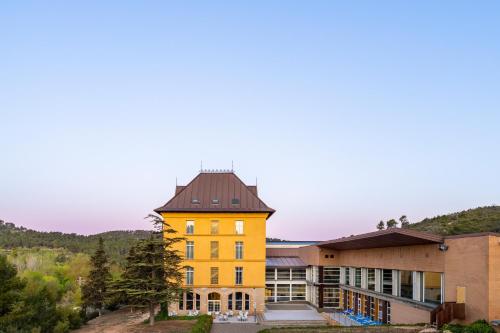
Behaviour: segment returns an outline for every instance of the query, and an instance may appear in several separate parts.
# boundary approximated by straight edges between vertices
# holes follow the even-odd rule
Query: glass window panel
[[[338,308],[340,304],[339,305],[340,299],[340,292],[339,288],[333,288],[327,287],[323,289],[323,307],[328,308]]]
[[[267,268],[266,271],[266,280],[275,280],[275,269],[273,268]]]
[[[392,294],[393,290],[392,285],[393,280],[392,277],[392,270],[384,269],[382,271],[382,292],[386,294]]]
[[[186,234],[193,234],[194,232],[194,221],[186,221]]]
[[[290,299],[290,284],[278,284],[277,287],[277,300],[278,302],[283,301],[289,301]]]
[[[243,268],[241,267],[236,267],[235,270],[235,284],[239,285],[243,284]]]
[[[281,269],[283,268],[278,268],[277,271],[277,276],[278,280],[290,280],[290,270],[289,268]]]
[[[219,242],[217,241],[212,241],[210,242],[211,246],[211,251],[210,253],[211,259],[218,259],[219,255]]]
[[[340,283],[340,268],[338,267],[324,267],[324,271],[323,269],[324,275],[324,283],[336,283],[334,284]]]
[[[306,285],[304,284],[292,284],[292,300],[305,300],[306,294]]]
[[[412,271],[400,271],[400,296],[405,298],[412,299],[413,297],[413,280],[412,275],[413,277]]]
[[[235,243],[235,255],[236,259],[243,259],[243,242],[239,241]]]
[[[186,267],[186,284],[188,285],[192,285],[194,280],[194,269],[191,267]]]
[[[362,272],[361,268],[355,268],[355,287],[361,288]]]
[[[424,296],[425,302],[439,304],[441,303],[441,273],[431,272],[424,272],[424,283],[425,287],[424,292]]]
[[[219,278],[219,268],[217,267],[211,267],[211,284],[218,284]]]
[[[211,234],[218,234],[219,232],[219,221],[211,221]]]
[[[375,283],[376,285],[375,278],[375,269],[368,269],[367,272],[367,285],[368,289],[374,291],[375,289]]]
[[[235,221],[235,230],[236,234],[243,234],[244,232],[244,222],[242,221]]]
[[[306,269],[304,268],[296,268],[292,269],[292,280],[306,280]]]
[[[274,284],[266,284],[265,294],[266,298],[266,301],[274,301],[275,292]]]
[[[194,241],[186,241],[186,259],[193,259],[194,257]]]

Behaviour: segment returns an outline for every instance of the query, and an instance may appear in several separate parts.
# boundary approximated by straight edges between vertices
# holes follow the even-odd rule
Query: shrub
[[[53,333],[65,333],[69,332],[69,322],[67,321],[58,321],[53,330]]]
[[[191,331],[191,333],[209,333],[211,329],[213,320],[212,316],[206,315],[203,315],[199,316],[197,321],[195,325],[193,327]]]
[[[466,333],[495,333],[494,329],[493,328],[489,323],[484,320],[478,320],[465,328],[463,332]]]
[[[446,324],[444,325],[443,325],[442,329],[443,333],[445,331],[449,331],[453,333],[463,333],[465,328],[463,325],[453,324]]]

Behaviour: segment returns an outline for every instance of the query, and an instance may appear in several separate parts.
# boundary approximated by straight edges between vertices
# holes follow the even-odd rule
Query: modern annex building
[[[470,322],[481,319],[492,321],[500,319],[500,234],[492,233],[472,234],[446,237],[405,229],[395,228],[302,246],[296,242],[268,243],[267,248],[267,263],[279,263],[266,267],[266,300],[270,302],[303,299],[303,294],[298,299],[295,290],[305,291],[305,300],[322,311],[330,311],[350,309],[355,313],[386,323],[410,324],[415,323],[427,323]]]
[[[232,171],[212,172],[203,171],[185,186],[177,186],[173,197],[163,206],[155,210],[177,232],[173,237],[185,237],[184,243],[177,243],[177,250],[184,254],[184,263],[186,267],[184,286],[191,291],[185,293],[177,309],[178,311],[199,310],[203,312],[212,312],[233,310],[264,311],[266,220],[275,212],[258,197],[257,186],[246,186]]]
[[[491,321],[500,319],[500,234],[488,233],[444,237],[432,234],[397,228],[321,242],[266,242],[266,221],[275,212],[258,197],[257,186],[246,186],[234,173],[230,172],[202,172],[186,186],[177,186],[173,198],[156,210],[186,241],[177,247],[185,258],[184,263],[186,267],[184,285],[188,290],[174,310],[181,312],[191,310],[210,311],[247,310],[251,313],[264,311],[265,302],[308,302],[320,311],[331,312],[348,309],[381,322],[402,324],[423,323],[471,322],[480,319]]]

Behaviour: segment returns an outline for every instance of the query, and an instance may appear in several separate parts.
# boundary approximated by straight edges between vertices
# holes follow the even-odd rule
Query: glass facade
[[[392,270],[384,269],[382,271],[382,292],[386,294],[392,294],[393,292],[393,285]]]

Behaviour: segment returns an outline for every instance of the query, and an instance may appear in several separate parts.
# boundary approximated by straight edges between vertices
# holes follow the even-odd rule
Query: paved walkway
[[[308,305],[304,304],[282,304],[278,305],[267,305],[264,313],[264,317],[266,321],[313,321],[324,322],[325,318],[320,315],[316,310]]]
[[[241,333],[255,333],[265,328],[261,325],[251,324],[232,323],[216,324],[216,323],[212,325],[211,333],[236,333],[234,332]]]

